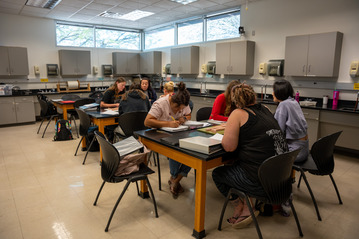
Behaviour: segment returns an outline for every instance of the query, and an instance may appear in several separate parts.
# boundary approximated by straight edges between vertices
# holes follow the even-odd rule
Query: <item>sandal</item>
[[[238,222],[234,223],[232,225],[233,228],[240,229],[248,226],[253,220],[251,216],[252,215],[247,215],[245,216],[239,216],[238,219],[242,218],[243,219]],[[254,211],[254,215],[256,218],[259,214],[259,211]]]

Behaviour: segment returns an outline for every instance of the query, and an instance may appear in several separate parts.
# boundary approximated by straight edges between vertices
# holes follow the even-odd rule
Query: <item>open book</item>
[[[179,139],[179,146],[183,148],[189,149],[195,151],[206,154],[211,154],[219,151],[222,149],[221,140],[199,136],[195,136],[197,137],[191,137],[187,138]]]
[[[117,149],[119,153],[121,158],[125,156],[143,148],[143,145],[139,142],[132,136],[129,137],[114,144],[112,145]]]

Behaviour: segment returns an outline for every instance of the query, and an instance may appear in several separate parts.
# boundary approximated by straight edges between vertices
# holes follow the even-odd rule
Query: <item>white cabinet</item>
[[[30,122],[34,122],[35,120],[35,110],[33,98],[32,96],[26,96],[22,97],[1,97],[0,100],[0,111],[2,112],[0,115],[0,125],[20,123]]]
[[[139,72],[139,54],[137,53],[116,52],[115,52],[113,52],[112,55],[113,64],[114,68],[114,74],[117,75],[138,74]]]
[[[158,51],[153,51],[151,52],[143,52],[139,54],[139,58],[140,72],[142,74],[158,74],[160,75],[162,71],[162,52]]]
[[[174,74],[199,74],[199,47],[197,46],[189,46],[191,47],[173,48],[171,50],[171,73]]]
[[[89,51],[67,50],[59,50],[60,69],[61,75],[65,76],[68,75],[72,76],[75,75],[86,75],[91,74],[91,52]]]
[[[0,49],[0,75],[28,75],[29,73],[28,61],[27,48],[19,47],[5,47],[1,46]]]
[[[238,42],[218,43],[216,45],[216,74],[237,75],[253,75],[254,67],[254,60],[255,42],[251,41],[236,41]]]
[[[286,37],[285,56],[285,61],[284,74],[290,76],[309,76],[332,77],[337,77],[339,72],[339,67],[341,52],[343,34],[339,32],[328,32],[330,33],[313,34],[309,35],[291,36]]]

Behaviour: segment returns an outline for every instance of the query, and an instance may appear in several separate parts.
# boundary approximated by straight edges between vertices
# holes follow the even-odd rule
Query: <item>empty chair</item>
[[[78,108],[75,109],[79,117],[80,121],[80,128],[79,126],[80,135],[82,136],[76,150],[75,155],[76,156],[80,145],[82,141],[83,139],[84,141],[87,136],[88,138],[89,133],[94,131],[99,127],[95,126],[91,126],[91,120],[89,115],[84,111]],[[95,136],[90,143],[90,145],[87,145],[87,150],[82,164],[86,164],[85,163],[89,150],[94,142],[95,138]]]
[[[42,120],[38,129],[37,134],[39,134],[40,129],[45,119],[48,119],[48,122],[43,132],[42,137],[43,138],[48,126],[52,120],[53,119],[57,119],[61,117],[61,114],[57,113],[57,111],[53,110],[51,110],[50,112],[49,107],[52,107],[52,105],[49,106],[48,102],[47,102],[44,100],[40,99],[39,95],[38,98],[38,100],[41,108],[41,112],[40,114],[42,118]]]
[[[303,235],[299,221],[291,198],[292,188],[291,176],[292,166],[295,159],[299,151],[300,150],[295,151],[289,152],[274,156],[270,157],[261,164],[259,168],[258,173],[259,180],[264,190],[266,195],[265,197],[238,190],[235,188],[231,188],[224,203],[220,217],[218,228],[218,230],[222,230],[221,229],[222,222],[226,207],[230,198],[233,193],[239,196],[244,199],[250,211],[251,216],[254,222],[259,238],[263,238],[256,218],[253,211],[251,203],[249,197],[252,197],[265,203],[274,204],[280,204],[285,202],[288,200],[292,210],[297,226],[300,236],[303,237]]]
[[[294,163],[293,169],[300,172],[300,177],[298,183],[298,188],[300,187],[301,179],[303,178],[306,184],[309,191],[315,208],[317,213],[318,220],[321,221],[321,217],[319,211],[314,195],[309,184],[305,174],[306,171],[314,175],[324,176],[325,175],[329,175],[338,197],[339,204],[343,204],[337,187],[332,174],[334,170],[334,155],[333,155],[335,144],[340,135],[342,131],[337,132],[319,139],[313,144],[308,157],[306,161],[298,163]]]
[[[210,117],[212,111],[212,107],[203,107],[199,109],[198,110],[196,114],[196,121],[208,120]]]
[[[152,170],[143,163],[141,164],[138,172],[134,172],[130,174],[121,176],[115,176],[115,173],[117,170],[121,160],[121,158],[117,150],[110,142],[105,139],[103,135],[97,131],[94,132],[102,150],[103,155],[103,159],[101,165],[101,175],[103,182],[100,188],[94,203],[94,207],[96,205],[100,194],[106,182],[111,183],[119,183],[127,179],[127,182],[114,206],[108,221],[105,231],[107,232],[113,216],[116,210],[130,183],[139,181],[140,180],[145,180],[148,186],[149,191],[153,201],[155,212],[155,216],[158,217],[157,207],[155,198],[152,189],[151,185],[148,179],[147,175],[154,173],[154,171]]]
[[[77,128],[76,122],[76,118],[78,118],[78,114],[77,113],[75,109],[77,108],[84,105],[94,103],[95,101],[94,99],[90,98],[82,98],[75,100],[74,105],[74,109],[71,109],[66,112],[69,114],[70,114],[70,118],[71,122],[73,120],[75,125],[75,129],[77,134],[77,137],[79,137],[79,134]]]

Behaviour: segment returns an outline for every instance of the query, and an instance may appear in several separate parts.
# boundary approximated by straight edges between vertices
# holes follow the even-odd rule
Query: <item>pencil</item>
[[[173,118],[175,117],[169,116],[174,120],[172,121],[177,121]]]

